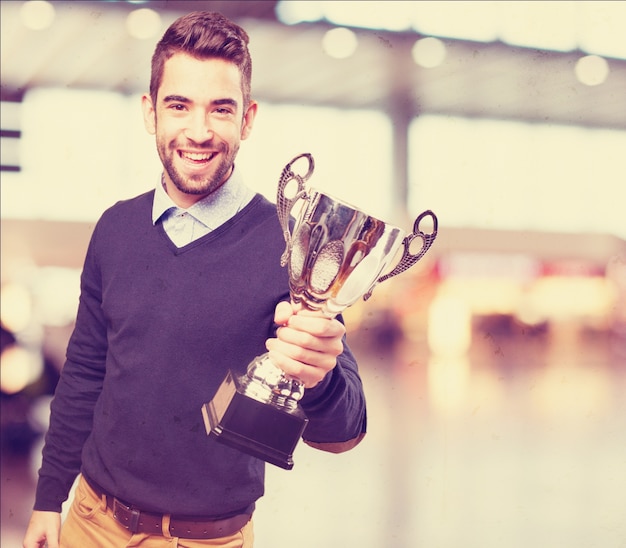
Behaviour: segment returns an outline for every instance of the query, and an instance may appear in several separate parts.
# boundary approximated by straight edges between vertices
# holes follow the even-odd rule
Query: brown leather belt
[[[163,531],[163,514],[152,513],[139,510],[132,505],[128,505],[105,492],[91,480],[85,477],[85,479],[89,485],[99,497],[106,497],[107,507],[112,510],[114,519],[131,533],[144,533],[156,535],[162,535],[190,539],[214,539],[229,536],[242,529],[251,518],[250,514],[240,514],[228,518],[215,520],[206,520],[198,518],[182,518],[171,515],[169,525],[169,531]]]

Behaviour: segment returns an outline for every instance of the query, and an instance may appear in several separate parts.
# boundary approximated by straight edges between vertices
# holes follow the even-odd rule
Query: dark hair
[[[218,12],[193,12],[179,18],[168,28],[156,47],[152,58],[150,86],[150,93],[153,103],[156,104],[157,93],[162,80],[165,61],[177,53],[185,53],[199,59],[218,58],[234,63],[238,68],[241,75],[244,110],[250,102],[252,62],[248,48],[249,37],[247,33],[240,27]]]

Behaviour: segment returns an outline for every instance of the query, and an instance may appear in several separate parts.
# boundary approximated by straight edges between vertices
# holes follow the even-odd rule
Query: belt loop
[[[100,501],[100,511],[105,514],[107,510],[107,495],[101,491],[96,491],[91,484],[84,475],[81,474],[79,481],[81,487],[86,489],[91,495]]]
[[[174,538],[171,534],[170,530],[171,514],[163,514],[162,519],[161,529],[162,535],[166,538],[170,539]]]

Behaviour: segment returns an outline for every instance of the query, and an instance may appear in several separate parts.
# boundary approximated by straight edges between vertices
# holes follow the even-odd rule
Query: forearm
[[[337,452],[349,449],[358,443],[366,431],[366,404],[361,380],[359,376],[356,361],[349,348],[344,343],[344,351],[337,359],[337,365],[318,386],[307,390],[301,402],[302,407],[310,421],[303,435],[306,442],[319,448]],[[329,445],[324,448],[318,444]]]
[[[51,406],[50,425],[46,435],[34,509],[45,511],[60,511],[62,502],[66,499],[70,488],[80,469],[82,448],[92,428],[94,408],[101,391],[104,377],[107,348],[106,322],[102,313],[100,277],[94,258],[92,238],[81,280],[81,295],[75,327],[68,345],[67,356]]]
[[[51,405],[50,425],[45,440],[34,508],[37,510],[57,512],[61,510],[61,505],[67,497],[73,482],[80,470],[82,448],[91,430],[95,405],[102,382],[101,376],[91,373],[87,374],[75,363],[68,361],[65,365]]]

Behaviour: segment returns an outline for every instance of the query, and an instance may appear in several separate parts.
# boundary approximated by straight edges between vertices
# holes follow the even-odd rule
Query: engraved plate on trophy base
[[[293,467],[293,452],[306,427],[308,420],[300,408],[287,409],[258,401],[244,394],[241,382],[230,372],[218,390],[212,401],[203,405],[202,410],[206,430],[209,436],[229,446],[287,470]]]

